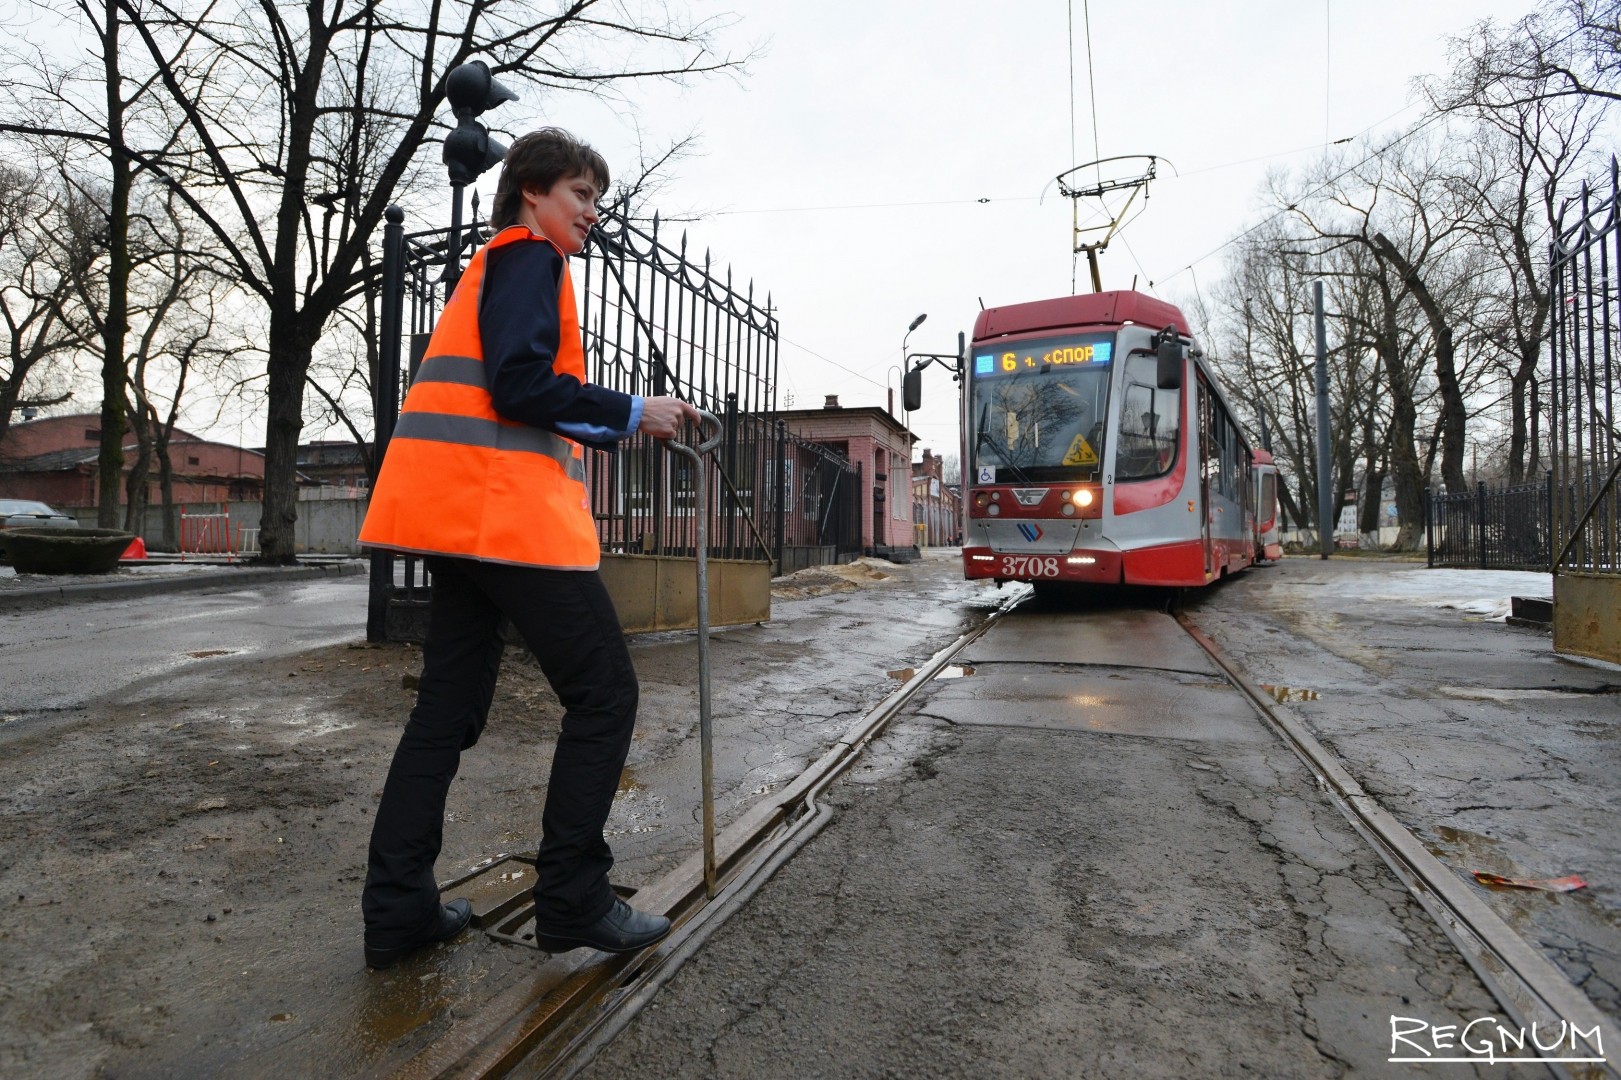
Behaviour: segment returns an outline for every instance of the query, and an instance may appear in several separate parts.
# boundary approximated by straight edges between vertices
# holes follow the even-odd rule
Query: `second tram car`
[[[1252,451],[1252,471],[1254,483],[1254,504],[1256,557],[1258,561],[1276,561],[1282,558],[1277,490],[1278,472],[1272,455],[1268,450],[1256,449]]]
[[[1179,587],[1204,585],[1251,565],[1257,559],[1256,491],[1250,448],[1182,314],[1176,307],[1133,290],[1058,298],[981,310],[967,352],[963,384],[964,571],[966,578]]]

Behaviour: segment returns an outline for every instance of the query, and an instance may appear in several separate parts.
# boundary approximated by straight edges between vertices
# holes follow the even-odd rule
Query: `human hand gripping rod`
[[[717,894],[713,786],[713,760],[710,689],[709,629],[707,561],[709,507],[708,482],[703,459],[723,441],[720,420],[708,411],[698,410],[700,415],[699,434],[708,426],[713,434],[694,448],[673,439],[665,441],[669,449],[687,458],[693,463],[696,534],[695,544],[699,698],[702,790],[703,864],[706,898],[713,899]]]

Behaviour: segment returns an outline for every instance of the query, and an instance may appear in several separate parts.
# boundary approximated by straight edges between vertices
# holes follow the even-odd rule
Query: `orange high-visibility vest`
[[[501,231],[473,256],[440,316],[403,405],[374,488],[359,539],[362,545],[408,553],[449,555],[510,564],[560,569],[594,570],[599,566],[600,548],[584,481],[583,447],[559,434],[498,417],[487,387],[477,310],[488,251],[509,243],[546,241],[519,224]],[[559,298],[559,346],[553,370],[586,381],[585,363],[571,279],[564,259]]]

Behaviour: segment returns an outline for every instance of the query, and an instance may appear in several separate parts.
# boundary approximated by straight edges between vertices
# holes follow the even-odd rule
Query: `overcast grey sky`
[[[929,318],[909,339],[913,351],[951,352],[980,307],[1065,295],[1071,291],[1071,206],[1050,183],[1056,174],[1096,156],[1155,154],[1163,159],[1146,207],[1101,257],[1105,289],[1137,287],[1175,302],[1223,275],[1222,244],[1262,216],[1257,192],[1268,167],[1308,165],[1328,142],[1369,131],[1394,132],[1420,115],[1411,79],[1445,68],[1445,38],[1486,17],[1509,23],[1531,9],[1526,0],[1001,0],[674,0],[701,16],[736,17],[720,38],[741,53],[758,44],[762,51],[741,76],[697,79],[686,89],[655,81],[627,88],[625,101],[563,95],[508,104],[489,117],[511,133],[559,123],[599,146],[619,174],[634,169],[638,141],[652,149],[696,130],[701,149],[680,162],[656,205],[667,213],[699,212],[690,241],[773,295],[782,330],[780,403],[813,408],[833,393],[847,406],[884,405],[908,323],[921,312]],[[924,408],[910,418],[921,448],[957,452],[956,388],[938,366],[926,376]],[[219,425],[191,416],[192,427],[252,445],[263,421],[235,415]],[[494,170],[479,183],[487,206]],[[1089,83],[1096,92],[1096,155]],[[1088,289],[1084,258],[1076,284]]]
[[[1064,0],[897,2],[893,0],[695,4],[695,11],[739,14],[729,39],[766,49],[741,79],[711,78],[684,90],[653,82],[631,90],[631,105],[577,99],[517,102],[501,120],[512,130],[556,122],[594,142],[621,170],[634,161],[637,132],[650,146],[697,128],[702,154],[684,160],[658,202],[668,211],[701,210],[711,215],[688,226],[693,242],[773,294],[782,327],[781,382],[798,407],[818,406],[830,392],[847,405],[882,405],[909,321],[921,312],[929,318],[908,342],[913,351],[953,352],[958,330],[970,330],[980,300],[992,306],[1070,293],[1070,205],[1048,183],[1071,164],[1070,7]],[[1145,211],[1103,255],[1104,288],[1138,287],[1173,300],[1222,276],[1220,252],[1177,274],[1259,217],[1257,191],[1267,167],[1307,165],[1327,141],[1409,123],[1419,115],[1410,80],[1444,67],[1444,38],[1487,16],[1510,22],[1530,9],[1522,0],[1089,0],[1099,156],[1154,153],[1167,160]],[[955,387],[936,367],[926,376],[924,409],[911,418],[922,447],[956,452]],[[1076,162],[1094,158],[1083,3],[1073,0]],[[1078,288],[1088,289],[1083,258]]]

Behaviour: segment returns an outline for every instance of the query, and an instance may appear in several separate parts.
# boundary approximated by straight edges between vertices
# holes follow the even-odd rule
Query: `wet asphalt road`
[[[75,709],[106,693],[131,693],[175,675],[209,657],[195,655],[278,656],[364,636],[367,588],[365,576],[353,576],[328,580],[276,583],[225,591],[148,595],[0,613],[0,702],[1,734],[27,730],[38,717]]]
[[[190,593],[134,602],[87,602],[50,610],[39,641],[19,616],[0,616],[33,689],[57,708],[26,707],[0,728],[8,771],[0,789],[0,883],[17,898],[0,933],[0,967],[16,979],[0,986],[0,1073],[8,1076],[383,1076],[501,992],[555,976],[544,955],[471,933],[382,974],[363,969],[357,897],[374,799],[411,697],[400,681],[419,661],[412,649],[361,650],[364,584],[347,581],[304,585],[210,596]],[[717,630],[714,643],[717,790],[722,826],[815,759],[896,684],[885,672],[920,663],[995,604],[996,589],[964,581],[947,559],[827,579],[835,592],[774,601],[771,623]],[[693,634],[671,632],[631,640],[644,691],[631,759],[608,827],[620,885],[648,885],[698,846],[698,767]],[[508,685],[531,696],[509,697],[463,765],[449,802],[439,876],[447,880],[497,851],[533,849],[557,714],[555,701],[513,657]]]
[[[1621,1015],[1621,671],[1557,657],[1546,632],[1478,620],[1440,602],[1484,608],[1474,601],[1507,600],[1507,582],[1546,594],[1547,575],[1434,571],[1400,564],[1290,559],[1269,572],[1245,576],[1195,615],[1254,680],[1312,694],[1287,705],[1386,808],[1465,880],[1476,870],[1512,877],[1553,878],[1579,873],[1589,887],[1567,894],[1511,889],[1479,890],[1502,918],[1534,944],[1611,1017]]]
[[[1164,615],[1132,610],[1085,614],[1029,606],[962,654],[974,675],[934,685],[889,732],[883,746],[832,791],[835,821],[729,922],[584,1073],[585,1077],[1414,1076],[1429,1071],[1393,1061],[1392,1022],[1455,1025],[1504,1014],[1436,926],[1286,750]],[[1463,876],[1479,846],[1448,846],[1462,819],[1496,840],[1493,868],[1516,875],[1584,871],[1593,885],[1577,895],[1494,893],[1488,898],[1615,1017],[1608,966],[1616,959],[1617,698],[1601,691],[1612,675],[1553,659],[1545,636],[1381,597],[1381,574],[1413,572],[1405,565],[1293,562],[1252,573],[1196,602],[1196,617],[1260,679],[1318,691],[1299,713],[1342,749],[1352,770]],[[1536,700],[1582,704],[1547,716],[1531,738],[1522,696],[1458,693],[1459,686],[1548,691]],[[1448,1075],[1547,1076],[1540,1063],[1442,1065]],[[1466,795],[1485,785],[1495,800]]]
[[[831,797],[839,816],[700,952],[588,1074],[592,1076],[1414,1076],[1385,1060],[1392,1013],[1442,1024],[1495,1011],[1481,985],[1380,862],[1170,622],[1150,611],[1115,610],[1103,621],[1029,607],[961,657],[975,672],[926,692]],[[1197,604],[1196,617],[1257,680],[1316,689],[1318,700],[1289,704],[1407,824],[1462,872],[1475,851],[1495,851],[1500,872],[1584,872],[1592,887],[1570,896],[1491,894],[1489,900],[1544,945],[1610,1014],[1615,955],[1618,696],[1601,692],[1613,676],[1552,660],[1543,636],[1379,600],[1378,575],[1415,572],[1401,565],[1292,561],[1244,576]],[[254,986],[222,981],[167,1021],[184,1037],[101,1058],[115,1075],[179,1075],[204,1061],[212,1075],[349,1075],[395,1062],[499,985],[527,979],[537,957],[473,935],[381,979],[358,971],[350,906],[296,901],[302,947],[273,950]],[[717,631],[717,725],[722,823],[798,771],[896,683],[882,672],[919,663],[993,604],[999,591],[961,581],[951,561],[937,560],[874,587],[777,604],[771,624]],[[360,638],[365,584],[354,578],[206,596],[195,594],[0,617],[0,735],[68,723],[99,698],[135,701],[181,682],[234,716],[228,682],[235,657],[185,657],[222,648],[273,656]],[[644,727],[610,825],[623,881],[651,881],[696,845],[695,709],[688,677],[644,681]],[[506,817],[457,812],[447,828],[446,872],[510,843]],[[637,638],[639,669],[681,672],[693,650],[690,633]],[[299,1019],[283,1027],[246,1022],[295,1001]],[[1539,1066],[1476,1068],[1481,1076],[1543,1075]],[[364,817],[337,844],[341,851],[363,851]],[[18,621],[46,615],[41,641]],[[1448,846],[1465,832],[1493,841]]]

